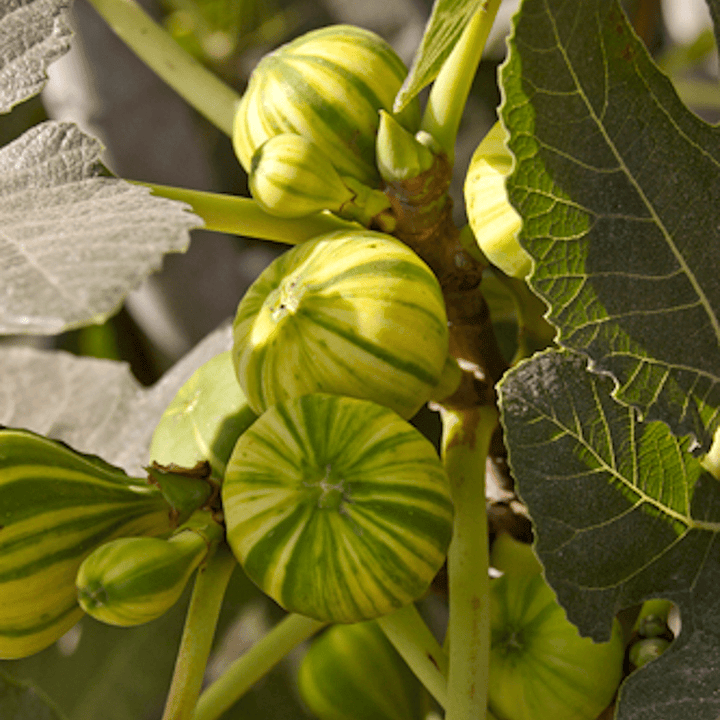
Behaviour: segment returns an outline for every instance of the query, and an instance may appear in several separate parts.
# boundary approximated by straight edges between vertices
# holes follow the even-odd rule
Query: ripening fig
[[[367,226],[377,214],[389,208],[391,203],[385,194],[363,185],[352,178],[342,178],[335,169],[330,160],[316,144],[299,135],[287,133],[271,137],[257,149],[253,156],[249,176],[249,187],[254,198],[268,213],[287,218],[302,217],[324,210],[329,210],[347,219],[355,219]]]
[[[82,560],[102,543],[121,536],[170,534],[172,527],[170,509],[159,490],[138,479],[130,478],[122,471],[95,457],[76,452],[63,444],[23,430],[1,429],[0,434],[0,659],[10,659],[28,656],[50,646],[83,616],[75,593],[75,577]]]
[[[248,404],[235,376],[231,353],[227,351],[216,356],[201,366],[180,389],[165,411],[154,431],[150,449],[150,459],[162,465],[173,464],[190,469],[200,462],[209,462],[213,476],[219,479],[223,477],[226,464],[237,438],[257,417]]]
[[[381,616],[406,605],[423,596],[444,561],[452,532],[452,507],[448,478],[432,444],[416,429],[387,408],[371,402],[337,395],[312,394],[272,406],[240,437],[231,456],[222,490],[228,543],[250,579],[286,610],[329,622],[352,623]]]
[[[506,132],[498,121],[482,141],[473,154],[467,174],[464,188],[466,207],[469,224],[480,248],[489,261],[509,275],[518,278],[525,278],[531,270],[531,258],[518,242],[517,236],[522,224],[520,217],[509,202],[505,185],[505,181],[512,168],[512,157],[505,146]]]
[[[319,720],[423,720],[427,709],[427,694],[375,621],[345,625],[333,625],[313,641],[300,666],[298,676],[298,687],[303,701]]]
[[[251,407],[259,414],[276,402],[314,392],[327,392],[372,400],[391,408],[404,418],[410,418],[428,401],[441,379],[448,354],[448,330],[444,301],[439,283],[429,267],[408,247],[392,237],[373,231],[332,232],[296,246],[274,261],[254,282],[239,304],[234,323],[233,359],[240,384]]]
[[[610,641],[596,644],[589,638],[581,637],[576,627],[571,623],[541,574],[533,569],[529,574],[507,573],[491,582],[491,650],[488,703],[494,713],[504,720],[537,720],[542,717],[557,720],[594,720],[611,701],[620,682],[624,657],[624,644],[619,623],[615,619]]]
[[[331,161],[341,176],[351,177],[372,188],[378,188],[380,180],[375,163],[375,136],[378,129],[380,109],[391,110],[395,97],[407,74],[407,69],[395,52],[382,38],[367,30],[347,25],[336,25],[309,32],[265,56],[255,68],[235,115],[233,142],[235,152],[246,171],[250,172],[252,155],[271,136],[286,133],[298,134],[315,143]],[[405,127],[415,133],[420,117],[419,103],[414,101],[397,117]]]
[[[76,583],[79,603],[83,610],[96,619],[111,625],[124,626],[135,626],[158,618],[177,602],[194,570],[204,561],[210,550],[223,538],[223,530],[208,511],[198,511],[168,539],[144,537],[120,538],[106,543],[98,548],[83,561],[77,574]]]

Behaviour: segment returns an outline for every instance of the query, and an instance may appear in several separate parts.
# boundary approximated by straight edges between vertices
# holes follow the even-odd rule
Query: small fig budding
[[[519,245],[517,236],[522,224],[521,219],[509,202],[504,182],[512,169],[512,157],[505,146],[506,133],[500,123],[496,123],[473,154],[465,181],[464,191],[469,224],[482,251],[490,261],[508,275],[522,279],[528,275],[532,266],[531,256]]]
[[[431,168],[435,161],[435,156],[427,146],[419,141],[399,124],[391,114],[381,110],[379,127],[376,143],[377,162],[380,174],[383,180],[388,183],[402,182],[419,176]]]
[[[270,137],[285,133],[298,134],[315,143],[331,161],[341,176],[351,177],[372,188],[378,188],[380,180],[375,163],[375,137],[378,127],[378,109],[391,110],[395,97],[407,74],[407,69],[389,44],[372,32],[347,25],[336,25],[309,32],[265,56],[253,71],[235,116],[232,144],[242,165],[249,173],[253,154]],[[420,108],[416,98],[397,118],[404,126],[414,132],[419,124]]]

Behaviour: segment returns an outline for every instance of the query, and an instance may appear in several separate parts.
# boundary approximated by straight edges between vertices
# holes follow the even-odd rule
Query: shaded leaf
[[[505,99],[501,114],[511,134],[510,146],[518,162],[509,182],[510,197],[525,222],[519,240],[536,261],[530,283],[551,307],[550,319],[560,330],[559,343],[590,356],[593,370],[612,374],[617,381],[614,397],[639,409],[645,418],[665,420],[678,435],[692,434],[706,447],[717,424],[720,405],[720,222],[720,130],[701,121],[681,103],[668,79],[660,73],[629,26],[617,2],[606,0],[575,2],[526,0],[516,21],[509,58],[502,72]]]
[[[716,720],[720,712],[720,599],[717,591],[720,581],[720,485],[688,451],[688,439],[677,439],[662,422],[639,423],[634,410],[611,399],[612,379],[587,371],[584,356],[548,350],[507,373],[500,386],[502,417],[509,448],[509,460],[522,499],[527,504],[537,531],[536,549],[558,598],[582,634],[607,641],[615,612],[654,596],[670,599],[680,607],[683,630],[674,645],[660,658],[633,675],[623,686],[618,720],[687,720]]]
[[[77,450],[98,455],[108,462],[122,467],[132,475],[142,475],[142,466],[148,462],[148,450],[153,431],[165,409],[180,388],[200,365],[216,355],[229,349],[232,344],[231,326],[227,323],[206,338],[150,388],[144,388],[136,381],[125,363],[76,356],[60,351],[45,351],[21,347],[0,347],[0,424],[15,427],[21,427],[66,442]]]
[[[483,0],[435,0],[421,43],[416,53],[408,75],[396,97],[393,109],[396,113],[403,109],[420,91],[434,80],[471,17],[481,4]]]
[[[47,79],[46,67],[69,49],[71,32],[67,22],[67,13],[71,0],[1,0],[0,5],[0,112],[6,113],[15,105],[40,92]]]
[[[24,682],[19,682],[0,672],[0,717],[9,720],[63,720],[63,717],[54,705],[44,693],[30,683]]]
[[[0,333],[57,333],[69,328],[102,321],[115,312],[128,292],[159,267],[164,253],[185,251],[189,242],[188,230],[203,223],[181,203],[151,196],[148,189],[105,176],[99,160],[101,149],[99,142],[68,123],[47,122],[36,126],[0,151],[0,223],[3,230],[0,240]]]

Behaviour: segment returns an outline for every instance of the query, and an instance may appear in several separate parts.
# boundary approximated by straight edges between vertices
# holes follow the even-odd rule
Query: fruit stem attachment
[[[200,697],[192,720],[216,720],[239,699],[261,678],[298,644],[308,639],[328,623],[297,614],[289,614],[258,642],[228,667],[222,676],[205,690]]]
[[[155,195],[187,203],[191,206],[193,212],[205,221],[204,229],[294,245],[322,234],[335,231],[361,228],[357,223],[346,221],[328,213],[319,213],[307,217],[287,219],[274,216],[262,210],[253,199],[237,196],[131,181],[137,185],[142,185],[151,189]]]
[[[454,148],[458,130],[468,95],[490,31],[502,0],[484,0],[468,23],[455,46],[443,65],[431,89],[420,128],[430,134],[439,144],[446,154],[451,165],[454,158]]]
[[[231,136],[236,105],[240,102],[240,95],[207,69],[183,48],[133,0],[90,0],[92,5],[116,34],[135,54],[143,62],[192,106],[223,132]]]
[[[411,604],[391,614],[379,617],[376,621],[386,636],[413,672],[439,704],[445,709],[447,701],[447,681],[448,657],[418,612],[415,605]]]
[[[220,544],[204,565],[199,568],[196,577],[171,684],[162,720],[190,720],[199,696],[205,669],[209,655],[223,598],[231,575],[237,563],[226,544]]]
[[[446,720],[483,720],[486,716],[490,658],[489,563],[487,515],[485,496],[485,467],[491,439],[499,418],[495,406],[485,405],[456,411],[440,407],[443,426],[442,448],[443,460],[450,480],[452,497],[455,508],[454,530],[448,555],[449,599],[449,620],[446,640],[449,644],[449,660]]]

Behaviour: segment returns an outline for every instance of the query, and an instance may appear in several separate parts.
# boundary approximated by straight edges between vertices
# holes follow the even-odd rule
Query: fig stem
[[[449,162],[453,164],[456,137],[469,92],[491,28],[502,0],[485,0],[470,19],[457,43],[443,65],[431,89],[420,127],[436,140],[447,155]]]
[[[449,658],[446,720],[483,720],[486,716],[490,658],[489,565],[488,532],[485,491],[485,468],[491,440],[499,418],[495,406],[485,405],[463,410],[441,409],[443,428],[442,447],[443,459],[450,481],[455,513],[453,534],[448,555],[449,601],[449,620],[446,640],[449,644]]]
[[[210,652],[219,614],[229,579],[237,563],[229,549],[224,543],[219,545],[206,562],[198,569],[188,610],[169,692],[163,715],[161,720],[190,720],[199,696],[205,669]]]
[[[118,36],[135,54],[144,63],[193,107],[224,133],[231,137],[236,106],[240,100],[240,94],[207,69],[182,47],[133,0],[89,0],[95,9]]]
[[[413,672],[439,704],[445,709],[447,701],[447,681],[448,657],[418,612],[415,605],[411,604],[391,614],[379,617],[376,621],[386,636]]]
[[[216,720],[239,699],[261,678],[268,672],[289,652],[300,643],[308,639],[328,623],[297,614],[288,614],[271,631],[228,667],[221,677],[208,687],[201,695],[191,720]]]
[[[245,197],[132,181],[135,185],[142,185],[151,189],[155,195],[187,203],[192,206],[192,211],[205,221],[204,229],[294,245],[322,234],[335,231],[362,228],[359,224],[341,219],[329,213],[318,213],[307,217],[290,219],[274,216],[262,210],[255,200]]]

